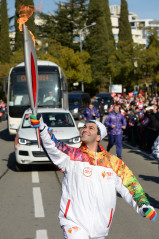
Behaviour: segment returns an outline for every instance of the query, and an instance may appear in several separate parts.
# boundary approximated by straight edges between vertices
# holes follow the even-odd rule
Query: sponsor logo
[[[101,174],[104,180],[105,176],[107,180],[110,180],[112,178],[113,174],[112,172],[107,172],[103,171]]]
[[[84,176],[89,177],[92,175],[92,169],[89,167],[87,167],[83,169],[83,172]]]
[[[75,227],[69,228],[68,229],[68,233],[72,234],[74,232],[78,232],[80,228],[76,226]]]

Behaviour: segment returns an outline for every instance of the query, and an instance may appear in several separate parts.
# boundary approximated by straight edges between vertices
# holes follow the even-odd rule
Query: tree
[[[154,82],[159,83],[159,41],[157,31],[157,29],[150,29],[149,43],[147,51],[148,50],[150,52],[151,60],[153,57],[153,64],[151,76],[152,76],[151,78]],[[152,64],[152,59],[151,61],[151,66]],[[152,56],[151,54],[152,52]]]
[[[46,47],[45,40],[37,53],[38,57],[39,58],[45,60],[47,59],[56,63],[61,66],[67,78],[69,89],[71,89],[73,82],[81,82],[84,77],[85,81],[85,82],[89,84],[92,80],[91,73],[91,69],[90,65],[86,64],[89,58],[89,54],[88,53],[84,51],[81,53],[77,51],[77,52],[70,48],[63,46],[59,43],[54,40],[50,39],[47,39],[47,49],[46,48]],[[47,54],[43,53],[47,52]]]
[[[79,30],[85,26],[87,14],[87,7],[86,0],[71,0],[64,4],[58,4],[59,8],[56,12],[55,19],[56,24],[54,29],[55,31],[55,39],[60,42],[64,46],[66,46],[74,49],[75,50],[79,50],[79,43],[76,38],[79,38]]]
[[[159,53],[159,49],[158,49],[154,47],[151,47],[147,49],[144,49],[138,53],[138,72],[140,75],[140,79],[143,79],[148,80],[152,82],[159,70],[159,56],[158,58]]]
[[[112,31],[112,26],[110,12],[109,4],[109,0],[102,0],[104,1],[103,6],[104,4],[105,17],[107,25],[108,32],[109,36],[109,40],[114,42],[114,37]]]
[[[121,84],[126,88],[134,86],[133,85],[135,80],[134,77],[134,61],[133,42],[132,37],[130,24],[128,18],[128,8],[127,1],[125,0],[121,0],[121,8],[119,26],[119,35],[118,48],[116,51],[115,56],[114,58],[110,58],[109,65],[109,71],[111,71],[111,76],[114,76],[114,81]],[[115,63],[116,61],[115,68],[117,69],[113,69],[113,65],[112,64],[115,59]]]
[[[64,46],[70,47],[73,46],[73,30],[75,26],[73,25],[74,21],[69,12],[69,9],[72,5],[71,6],[67,4],[69,3],[62,4],[60,3],[59,2],[57,11],[55,11],[55,14],[50,14],[50,15],[42,13],[39,13],[40,18],[46,23],[39,26],[38,27],[38,37],[42,37],[43,39],[47,39],[52,38],[59,42]]]
[[[51,14],[49,15],[41,13],[39,13],[40,18],[42,18],[45,23],[44,25],[38,26],[39,30],[38,31],[38,35],[47,38],[52,38],[59,42],[64,46],[70,47],[71,48],[75,50],[79,50],[79,30],[84,27],[86,23],[87,13],[87,7],[86,0],[69,0],[69,1],[65,3],[61,3],[57,4],[58,8],[55,12],[55,14]]]
[[[2,63],[6,63],[9,62],[11,54],[10,44],[9,33],[9,22],[7,10],[7,4],[6,0],[1,0],[1,30],[0,37],[1,35],[0,44],[0,59]]]
[[[134,71],[133,57],[130,57],[129,54],[131,46],[132,45],[127,45],[127,49],[126,47],[124,53],[121,48],[118,48],[109,58],[108,63],[106,67],[107,74],[112,77],[112,82],[117,84],[121,84],[126,88],[131,88],[135,84]]]
[[[76,20],[76,23],[79,29],[82,29],[85,25],[87,20],[88,10],[88,6],[87,2],[89,1],[85,0],[77,0],[76,3],[77,1],[77,6],[78,6],[77,10],[78,10],[77,14],[78,16]]]
[[[107,25],[105,18],[103,1],[90,0],[88,10],[88,18],[87,25],[89,25],[93,23],[93,22],[97,22],[95,26],[89,28],[89,33],[86,39],[86,48],[89,53],[91,57],[89,63],[91,64],[93,80],[94,80],[96,85],[98,84],[102,84],[105,79],[105,68],[107,63],[108,57],[108,51],[109,53],[108,44],[109,36],[108,32]]]
[[[11,67],[16,65],[24,61],[24,52],[23,48],[21,48],[16,51],[14,51],[12,57],[11,55],[10,63]]]
[[[33,0],[28,0],[24,2],[24,0],[16,0],[15,3],[15,7],[16,11],[15,16],[15,33],[16,31],[15,40],[15,50],[17,50],[23,47],[23,35],[22,31],[19,30],[19,24],[17,22],[18,18],[19,20],[19,15],[23,13],[24,11],[23,9],[21,12],[20,7],[23,6],[29,6],[33,11],[33,13],[31,17],[29,17],[28,22],[27,20],[26,25],[31,32],[32,32],[34,36],[35,35],[35,31],[34,14],[34,5]]]
[[[131,43],[133,42],[132,37],[130,24],[128,18],[128,8],[127,1],[125,0],[121,0],[121,11],[120,15],[119,30],[119,41],[118,45],[121,47],[123,45],[127,45],[125,44]]]
[[[55,33],[55,39],[59,42],[64,46],[71,47],[73,42],[73,31],[74,27],[71,21],[75,22],[73,20],[74,11],[73,10],[73,6],[71,6],[72,11],[72,16],[70,15],[69,17],[69,12],[71,12],[68,8],[70,8],[70,6],[66,4],[64,5],[59,4],[59,7],[57,11],[56,10],[55,22],[56,20]]]
[[[0,2],[0,40],[1,38],[1,0]],[[1,44],[1,43],[0,42],[0,44]]]
[[[159,41],[157,29],[148,29],[150,34],[149,36],[148,43],[148,48],[155,47],[153,48],[159,49]]]
[[[77,0],[76,3],[77,3],[77,7],[76,18],[74,18],[74,22],[73,23],[74,27],[73,32],[74,33],[73,38],[74,42],[73,43],[73,49],[75,50],[79,50],[80,46],[79,45],[80,42],[79,37],[80,30],[84,28],[86,25],[88,14],[88,6],[87,2],[89,1],[86,0]]]
[[[38,12],[37,15],[41,20],[42,24],[36,25],[37,38],[40,39],[47,39],[51,38],[55,39],[55,24],[56,24],[54,15],[52,14],[49,15],[42,12]]]

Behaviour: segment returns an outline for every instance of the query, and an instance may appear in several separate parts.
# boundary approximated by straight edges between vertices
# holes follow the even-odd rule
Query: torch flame
[[[35,11],[34,6],[31,5],[27,6],[23,5],[25,4],[20,4],[17,10],[19,14],[19,18],[18,18],[17,22],[19,25],[19,30],[22,31],[22,25],[28,21],[28,20],[32,15]],[[30,31],[29,31],[32,37],[33,43],[34,41],[34,47],[35,45],[35,38],[32,32]]]

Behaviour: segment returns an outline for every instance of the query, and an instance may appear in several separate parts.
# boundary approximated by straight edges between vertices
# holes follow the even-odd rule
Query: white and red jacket
[[[82,145],[80,148],[75,148],[68,146],[65,144],[57,141],[54,136],[52,130],[46,127],[41,133],[41,136],[43,147],[51,161],[60,169],[64,172],[64,176],[62,186],[62,192],[59,215],[60,225],[71,226],[77,226],[81,227],[87,231],[90,237],[100,237],[108,235],[108,233],[112,220],[116,205],[116,192],[120,193],[123,198],[130,204],[131,204],[138,213],[143,216],[142,211],[142,205],[150,205],[141,186],[133,174],[124,163],[122,160],[104,150],[104,148],[100,145],[100,152],[91,152],[87,147]]]

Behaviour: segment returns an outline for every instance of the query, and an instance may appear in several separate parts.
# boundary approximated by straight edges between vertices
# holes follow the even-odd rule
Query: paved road
[[[0,159],[0,239],[62,239],[63,237],[58,221],[58,214],[61,189],[62,173],[56,171],[52,165],[31,167],[27,172],[15,172],[15,166],[14,145],[13,143],[14,137],[10,137],[6,128],[6,122],[2,122],[0,125],[0,136],[1,134],[0,145],[1,150]],[[159,227],[159,216],[155,223],[139,216],[127,203],[118,195],[116,212],[113,220],[108,238],[111,239],[150,239],[148,238],[159,239],[158,231]],[[132,148],[130,148],[125,145],[123,148],[123,159],[125,162],[132,170],[140,182],[146,192],[151,204],[156,207],[158,213],[159,215],[159,178],[158,165],[156,161],[151,159]],[[106,147],[108,141],[102,141],[102,145]],[[114,146],[111,152],[115,154],[115,148]]]

